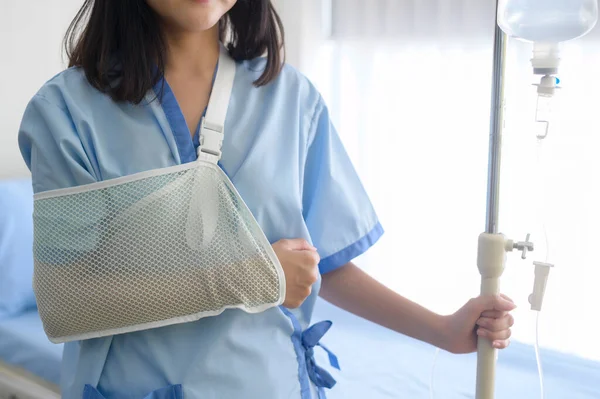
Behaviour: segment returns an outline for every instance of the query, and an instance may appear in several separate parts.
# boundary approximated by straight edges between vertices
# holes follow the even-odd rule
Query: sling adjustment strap
[[[230,57],[225,48],[221,46],[216,76],[206,113],[201,122],[200,133],[200,145],[198,151],[198,159],[217,163],[221,157],[222,153],[221,150],[225,132],[224,130],[227,111],[229,105],[236,69],[235,61]]]

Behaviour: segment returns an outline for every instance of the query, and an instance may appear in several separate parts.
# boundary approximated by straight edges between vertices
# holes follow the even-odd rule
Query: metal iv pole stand
[[[510,250],[504,237],[498,233],[499,201],[502,132],[504,121],[504,87],[506,46],[507,38],[498,25],[496,17],[495,26],[491,110],[487,196],[487,211],[485,232],[479,237],[478,258],[478,266],[481,276],[481,295],[499,295],[499,281],[504,269],[506,251]],[[497,351],[487,339],[479,337],[478,342],[476,392],[476,399],[494,399],[496,359]],[[496,3],[496,15],[498,9]]]
[[[493,75],[489,151],[486,230],[479,237],[478,243],[477,266],[481,276],[481,295],[498,295],[500,291],[500,278],[504,270],[506,258],[506,253],[516,249],[522,252],[521,258],[525,259],[528,251],[534,251],[533,243],[529,242],[529,234],[525,241],[515,242],[500,234],[498,228],[502,131],[504,123],[504,86],[507,38],[496,22],[494,45]],[[478,338],[476,393],[476,399],[494,399],[495,375],[497,351],[489,340],[485,338]],[[498,8],[496,3],[496,14]]]
[[[493,72],[493,78],[491,108],[489,155],[487,199],[486,233],[494,234],[498,234],[499,197],[502,131],[504,122],[504,84],[506,49],[506,36],[495,21]]]

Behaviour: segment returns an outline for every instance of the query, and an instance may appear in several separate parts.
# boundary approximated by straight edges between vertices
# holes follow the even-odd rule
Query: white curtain
[[[375,205],[387,234],[359,263],[365,269],[393,289],[437,311],[447,314],[478,293],[480,277],[476,267],[477,238],[485,226],[492,61],[495,0],[305,0],[277,2],[285,22],[294,20],[287,33],[291,41],[287,58],[309,76],[327,100],[337,127]],[[551,247],[550,262],[557,264],[551,272],[541,318],[540,342],[542,346],[600,360],[600,346],[596,341],[596,312],[598,300],[600,223],[600,123],[596,117],[600,108],[600,82],[596,77],[600,66],[600,36],[597,29],[587,37],[564,45],[560,75],[562,88],[549,135],[544,145],[546,184],[547,229]],[[523,262],[517,253],[509,255],[502,290],[517,302],[515,339],[531,343],[534,338],[534,315],[526,301],[533,287],[533,260],[545,261],[545,240],[537,212],[539,205],[535,129],[535,81],[529,62],[531,45],[510,40],[507,71],[506,120],[503,149],[500,230],[520,241],[530,232],[538,249]]]

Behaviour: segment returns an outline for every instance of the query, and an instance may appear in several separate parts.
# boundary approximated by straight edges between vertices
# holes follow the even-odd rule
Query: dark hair
[[[158,15],[147,5],[145,0],[86,0],[69,26],[64,39],[65,51],[69,60],[69,67],[81,67],[91,85],[101,91],[109,94],[113,100],[139,103],[164,74],[166,51],[166,43],[160,28]],[[257,86],[263,86],[274,80],[281,70],[284,58],[283,52],[284,36],[282,23],[270,0],[238,0],[232,8],[219,22],[219,35],[222,42],[229,38],[228,50],[231,56],[237,61],[252,59],[267,54],[266,66],[261,76],[253,83]]]

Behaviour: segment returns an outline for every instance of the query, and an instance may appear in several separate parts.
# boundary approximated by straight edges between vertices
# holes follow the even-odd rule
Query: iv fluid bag
[[[498,25],[509,36],[526,41],[541,43],[558,43],[578,38],[588,33],[596,24],[598,17],[598,5],[597,0],[500,0],[498,7]]]

